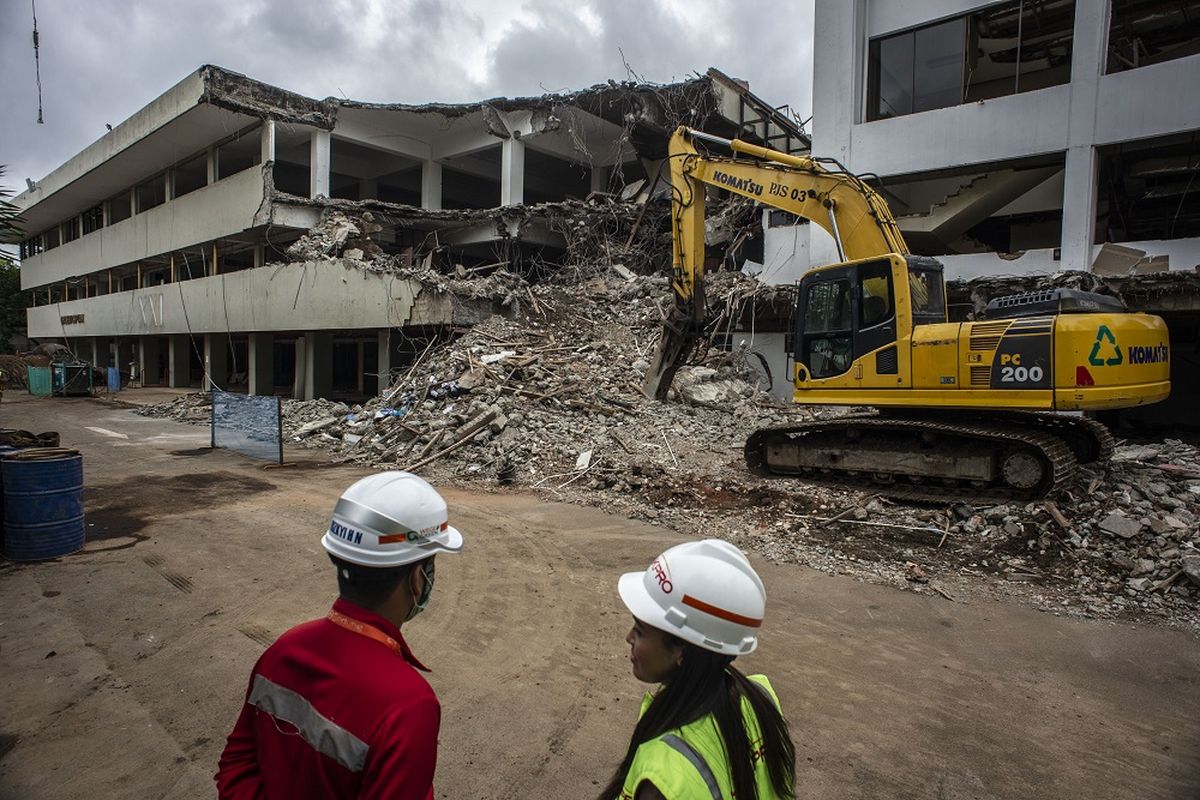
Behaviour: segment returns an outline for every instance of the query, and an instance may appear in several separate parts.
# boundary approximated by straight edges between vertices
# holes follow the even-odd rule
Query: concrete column
[[[161,345],[159,337],[155,336],[141,336],[139,340],[138,354],[139,358],[139,371],[141,375],[141,382],[143,386],[152,385],[159,385],[163,382],[160,365]]]
[[[442,163],[435,161],[429,160],[422,163],[421,206],[425,209],[441,210],[442,206]]]
[[[307,343],[305,336],[299,336],[295,338],[294,369],[293,398],[299,400],[312,399],[305,395]]]
[[[168,383],[171,388],[182,388],[190,386],[191,370],[191,347],[190,336],[185,334],[175,334],[169,336],[168,345]]]
[[[305,399],[323,398],[328,396],[332,389],[332,336],[329,332],[311,331],[305,334],[306,343],[304,356],[305,368],[305,386],[304,391]]]
[[[381,395],[390,388],[391,352],[391,329],[383,329],[377,333],[377,371],[379,376],[377,392]]]
[[[851,147],[852,125],[862,119],[866,33],[867,3],[863,0],[849,0],[845,2],[815,4],[814,29],[822,32],[814,41],[813,118],[812,153],[817,156],[836,158],[852,170],[856,169]],[[813,265],[834,263],[840,260],[836,243],[819,225],[808,225],[809,247]]]
[[[501,195],[500,204],[504,206],[523,203],[524,172],[525,158],[524,144],[521,140],[514,138],[503,140],[501,146],[502,150],[501,171]]]
[[[365,371],[364,342],[360,340],[356,344],[356,375],[357,373],[356,387],[357,393],[361,396],[364,392]]]
[[[331,134],[329,130],[317,129],[312,132],[310,139],[310,197],[315,198],[322,195],[328,197],[330,193]]]
[[[265,260],[266,256],[265,249],[266,245],[262,242],[258,242],[254,244],[253,257],[253,267],[260,267],[266,264]]]
[[[248,395],[274,395],[274,339],[271,333],[249,333],[248,338]]]
[[[105,336],[96,336],[92,341],[92,363],[103,369],[107,369],[112,366],[112,340]]]
[[[214,384],[219,388],[226,388],[229,372],[228,357],[229,351],[228,334],[213,334],[204,335],[204,351],[205,375],[202,390],[211,391]]]
[[[207,149],[206,168],[206,180],[207,184],[212,184],[217,181],[219,172],[218,167],[218,155],[215,147],[211,147]]]
[[[1090,270],[1096,227],[1096,210],[1098,194],[1099,160],[1096,148],[1089,145],[1069,148],[1067,152],[1064,186],[1060,270]]]
[[[260,130],[261,164],[266,164],[275,161],[276,136],[275,121],[269,119],[264,121]]]
[[[1089,270],[1092,260],[1098,188],[1098,157],[1094,146],[1099,84],[1107,58],[1107,46],[1110,3],[1106,0],[1099,2],[1077,4],[1075,16],[1072,46],[1071,84],[1064,192],[1060,268],[1066,270]]]

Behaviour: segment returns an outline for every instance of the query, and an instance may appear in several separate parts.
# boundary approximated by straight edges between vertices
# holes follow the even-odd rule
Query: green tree
[[[25,310],[32,302],[32,293],[20,290],[20,273],[17,261],[0,249],[0,351],[10,351],[14,348],[11,338],[14,333],[24,333],[26,329],[26,317]],[[22,221],[18,208],[7,199],[12,193],[0,184],[0,243],[18,243],[23,236]],[[0,164],[0,178],[6,168]]]

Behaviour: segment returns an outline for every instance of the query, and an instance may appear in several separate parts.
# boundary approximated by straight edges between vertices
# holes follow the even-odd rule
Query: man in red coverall
[[[419,670],[428,671],[411,653],[399,628],[427,606],[433,583],[435,554],[460,552],[463,536],[448,524],[446,503],[423,479],[405,472],[384,472],[356,482],[339,499],[323,543],[337,569],[339,597],[327,617],[291,628],[269,647],[254,667],[242,711],[220,759],[216,780],[220,799],[378,798],[432,800],[441,704]]]

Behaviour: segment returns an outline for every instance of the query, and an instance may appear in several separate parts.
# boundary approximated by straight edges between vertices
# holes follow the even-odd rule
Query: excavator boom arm
[[[868,184],[846,172],[829,170],[811,158],[786,154],[739,140],[728,140],[680,126],[670,138],[669,158],[673,198],[671,218],[673,246],[673,290],[676,301],[642,391],[650,397],[663,398],[682,359],[700,333],[705,321],[704,274],[705,186],[715,186],[805,218],[825,229],[834,238],[844,261],[891,253],[908,254],[908,248],[886,202]],[[757,160],[701,154],[695,145],[696,139],[714,142]]]

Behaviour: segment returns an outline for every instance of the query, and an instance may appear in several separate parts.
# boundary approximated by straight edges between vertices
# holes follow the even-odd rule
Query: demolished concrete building
[[[653,196],[670,131],[683,124],[793,152],[807,152],[809,141],[798,123],[716,69],[693,79],[666,85],[611,81],[579,92],[464,104],[405,105],[308,98],[214,66],[205,65],[16,198],[29,235],[20,243],[22,287],[33,291],[34,306],[27,311],[29,336],[64,341],[83,358],[136,373],[144,384],[220,386],[257,394],[290,393],[299,398],[372,395],[387,385],[377,379],[411,358],[436,331],[471,324],[516,302],[512,275],[530,276],[572,260],[572,247],[615,220],[633,250],[646,205],[621,201]],[[461,292],[447,291],[448,283],[470,277],[495,278]],[[646,224],[643,239],[663,238]]]

